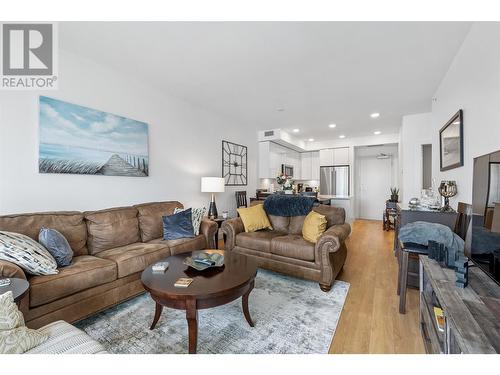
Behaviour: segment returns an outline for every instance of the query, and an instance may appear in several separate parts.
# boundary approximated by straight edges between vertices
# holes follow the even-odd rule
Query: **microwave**
[[[294,169],[292,165],[282,164],[281,167],[281,172],[287,176],[289,177],[293,177],[293,173],[294,173],[293,169]]]

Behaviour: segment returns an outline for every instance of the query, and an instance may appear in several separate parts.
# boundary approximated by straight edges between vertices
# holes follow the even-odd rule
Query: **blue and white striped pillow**
[[[48,251],[41,245],[29,237],[22,234],[4,231],[0,231],[0,259],[8,261],[16,264],[32,275],[45,275],[56,274],[58,273],[56,261]]]

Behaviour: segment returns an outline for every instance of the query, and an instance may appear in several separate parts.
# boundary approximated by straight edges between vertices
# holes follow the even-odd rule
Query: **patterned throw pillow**
[[[0,231],[0,259],[8,261],[16,264],[32,275],[45,275],[56,274],[58,273],[56,261],[48,251],[41,245],[27,236],[17,233],[2,231]]]
[[[201,222],[206,212],[206,207],[201,207],[203,208],[192,208],[192,220],[194,232],[195,235],[199,235],[200,231]],[[186,209],[175,208],[174,213],[174,214],[180,212],[184,211]]]
[[[39,345],[47,340],[48,336],[26,327],[24,323],[24,318],[14,301],[12,292],[10,291],[0,296],[0,354],[21,354]]]

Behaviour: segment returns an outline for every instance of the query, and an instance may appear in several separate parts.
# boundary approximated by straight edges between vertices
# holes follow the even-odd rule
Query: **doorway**
[[[362,219],[375,220],[381,220],[385,207],[385,202],[390,196],[390,187],[397,187],[398,181],[397,175],[398,167],[398,146],[392,145],[385,145],[361,147],[356,150],[357,178],[356,184],[357,188],[358,217]]]

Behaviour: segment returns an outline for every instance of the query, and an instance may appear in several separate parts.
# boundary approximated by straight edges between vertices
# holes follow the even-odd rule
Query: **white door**
[[[359,203],[359,217],[363,219],[382,220],[382,216],[385,209],[385,203],[390,195],[390,188],[392,185],[392,158],[382,159],[378,159],[374,156],[370,157],[363,157],[359,158],[359,167],[357,175],[359,182],[358,205]]]

